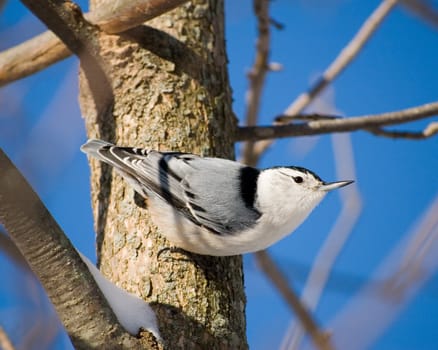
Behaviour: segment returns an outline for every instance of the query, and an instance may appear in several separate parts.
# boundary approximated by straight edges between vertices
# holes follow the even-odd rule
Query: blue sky
[[[0,92],[0,145],[21,169],[74,244],[89,257],[94,258],[94,237],[89,194],[89,171],[86,157],[78,151],[85,138],[85,132],[77,100],[77,59],[70,58],[35,75],[5,87]],[[438,137],[422,141],[396,140],[375,137],[364,132],[351,134],[357,186],[363,205],[359,219],[337,259],[326,290],[316,311],[316,317],[323,325],[332,319],[373,275],[376,269],[409,231],[438,194]],[[334,101],[334,108],[347,116],[386,112],[410,107],[438,100],[438,30],[422,21],[402,7],[398,7],[389,16],[358,57],[335,82],[325,98]],[[268,74],[260,112],[262,124],[270,124],[332,61],[379,2],[370,0],[292,1],[278,0],[272,2],[272,17],[286,26],[282,31],[273,29],[271,60],[283,64],[284,70]],[[253,256],[247,255],[245,259],[245,280],[248,299],[248,337],[251,348],[257,350],[278,348],[293,316],[276,291],[259,271]],[[295,233],[272,247],[270,251],[294,286],[300,290],[319,250],[341,209],[340,193],[331,193]],[[437,341],[435,316],[438,311],[438,280],[435,274],[385,333],[372,345],[372,349],[435,349]],[[244,114],[244,98],[248,83],[245,75],[252,63],[256,30],[251,1],[226,1],[226,24],[230,79],[233,91],[234,110],[239,117]],[[265,154],[260,165],[264,167],[283,164],[306,166],[328,181],[337,179],[332,136],[280,140]],[[10,282],[0,287],[0,324],[18,339],[26,324],[11,316],[21,310],[45,310],[47,302],[40,299],[37,287],[23,289],[33,291],[32,298],[23,293],[22,281],[16,277],[23,272],[7,263],[5,256],[0,256],[1,263],[7,270]],[[16,45],[44,28],[17,1],[9,1],[0,16],[0,49]],[[428,124],[429,120],[399,126],[404,130],[419,130]],[[51,349],[66,348],[65,336],[58,336]],[[438,2],[432,2],[438,11]]]

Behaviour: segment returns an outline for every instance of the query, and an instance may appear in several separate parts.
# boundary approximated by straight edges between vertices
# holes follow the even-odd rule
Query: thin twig
[[[0,349],[5,350],[15,350],[15,348],[12,343],[4,329],[0,326]]]
[[[401,4],[405,7],[423,20],[438,29],[438,10],[431,5],[428,1],[422,0],[401,0]]]
[[[73,54],[60,39],[51,32],[47,31],[14,47],[0,53],[0,86],[28,76],[45,68]],[[99,26],[108,33],[117,33],[137,26],[188,1],[186,0],[151,0],[119,1],[107,0],[100,3],[100,7],[83,16],[90,22]]]
[[[260,100],[264,85],[266,75],[268,71],[270,44],[270,27],[269,4],[269,0],[254,0],[254,11],[257,18],[257,22],[258,34],[256,46],[256,53],[253,66],[248,74],[248,77],[250,85],[246,94],[246,111],[245,120],[247,126],[253,126],[257,124],[259,110],[260,108]],[[255,165],[257,161],[253,159],[254,142],[252,140],[248,140],[244,145],[242,155],[243,153],[243,163],[250,165]]]
[[[363,24],[359,30],[329,66],[317,81],[307,92],[302,94],[285,110],[284,114],[291,115],[295,115],[301,113],[305,107],[309,105],[311,101],[329,85],[352,61],[358,54],[375,31],[396,4],[398,0],[384,0],[374,11]],[[266,150],[271,146],[274,141],[272,137],[256,138],[261,141],[255,145],[254,154],[254,158],[259,159]],[[299,135],[290,135],[293,136],[301,136]]]
[[[432,122],[428,124],[424,130],[418,132],[406,131],[389,130],[378,128],[367,129],[374,135],[387,137],[392,138],[402,138],[406,139],[419,140],[423,139],[428,138],[438,133],[438,122]]]
[[[362,210],[362,202],[356,183],[345,190],[340,192],[342,207],[337,219],[316,257],[302,293],[302,299],[311,311],[317,310],[316,309],[329,277],[333,266],[342,249],[350,236]],[[336,167],[337,178],[342,179],[350,178],[355,180],[356,176],[353,148],[351,141],[350,135],[332,135],[332,141]],[[297,349],[300,342],[304,334],[299,324],[294,323],[287,334],[290,334],[288,346],[283,347],[286,349]]]
[[[254,11],[257,18],[258,28],[258,35],[256,47],[256,53],[254,63],[248,75],[250,85],[246,95],[246,113],[245,118],[247,126],[253,126],[257,124],[261,96],[265,82],[265,78],[269,68],[270,32],[269,0],[254,0]],[[292,310],[295,314],[316,345],[322,350],[326,350],[331,349],[328,337],[318,328],[317,323],[313,320],[312,316],[306,309],[295,292],[289,285],[287,278],[283,275],[275,263],[270,257],[268,251],[262,251],[255,254],[256,259],[261,269],[274,284],[288,303]],[[244,144],[243,153],[243,163],[250,165],[255,166],[258,158],[254,156],[254,142],[250,140]]]
[[[334,343],[341,349],[368,349],[393,321],[402,309],[408,305],[431,277],[435,275],[438,268],[438,261],[435,256],[438,248],[438,218],[436,214],[438,210],[438,196],[436,196],[432,203],[424,214],[421,220],[410,235],[392,251],[381,265],[375,275],[379,280],[387,275],[385,284],[372,282],[365,286],[330,323],[333,331],[332,335]]]
[[[316,82],[307,92],[300,95],[286,110],[286,114],[294,115],[300,113],[313,99],[316,96],[338,76],[351,62],[358,54],[372,35],[397,3],[399,0],[383,0],[381,3],[364,23],[357,33],[347,45],[339,54]]]
[[[428,138],[438,133],[438,122],[432,122],[428,124],[424,130],[417,132],[410,131],[392,130],[388,130],[376,127],[365,129],[376,136],[381,136],[391,138],[401,138],[417,140],[422,139]],[[301,114],[292,116],[286,115],[280,115],[275,118],[275,123],[285,124],[297,121],[333,120],[334,119],[344,119],[344,117],[333,115],[324,115],[315,113],[313,114]]]
[[[280,115],[275,118],[274,123],[275,124],[283,125],[292,123],[296,121],[305,121],[326,120],[338,119],[342,119],[345,117],[334,115],[325,115],[318,113],[310,113],[312,114],[308,114],[286,115]]]
[[[239,127],[236,137],[236,141],[245,141],[249,139],[256,140],[261,140],[281,138],[295,136],[302,136],[323,134],[337,132],[347,132],[361,130],[368,130],[385,126],[405,123],[427,118],[438,115],[438,102],[431,103],[402,110],[373,115],[357,116],[342,119],[318,120],[311,121],[307,123],[272,126],[246,127]],[[436,134],[436,127],[433,123],[424,133],[426,138]]]
[[[273,261],[266,250],[255,253],[259,265],[263,272],[266,274],[296,315],[303,327],[310,336],[315,345],[321,350],[329,350],[333,349],[330,342],[330,338],[329,334],[321,331],[316,322],[308,311],[301,302],[299,298],[288,283],[287,279],[279,269],[274,261]]]

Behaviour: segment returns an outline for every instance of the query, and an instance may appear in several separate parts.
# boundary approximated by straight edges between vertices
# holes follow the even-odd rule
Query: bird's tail
[[[90,139],[84,144],[80,147],[81,151],[100,160],[104,161],[108,160],[104,159],[98,151],[104,147],[107,146],[114,146],[113,144],[102,140],[94,139]]]

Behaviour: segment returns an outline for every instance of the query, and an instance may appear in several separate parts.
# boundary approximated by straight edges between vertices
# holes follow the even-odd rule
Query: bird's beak
[[[324,184],[319,187],[319,190],[324,191],[329,191],[343,187],[348,185],[354,182],[355,181],[349,180],[346,181],[341,181],[326,183],[322,183]]]

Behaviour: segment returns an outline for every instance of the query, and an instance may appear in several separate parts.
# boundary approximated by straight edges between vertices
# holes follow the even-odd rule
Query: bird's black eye
[[[296,176],[292,178],[294,179],[294,181],[299,184],[300,183],[304,182],[303,181],[303,178],[300,176]]]

